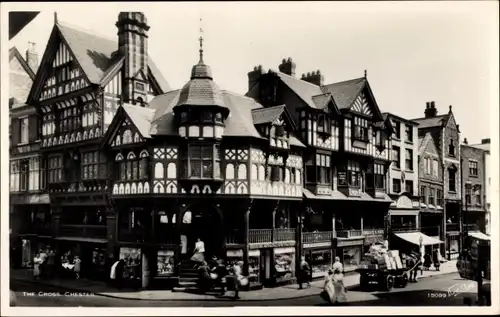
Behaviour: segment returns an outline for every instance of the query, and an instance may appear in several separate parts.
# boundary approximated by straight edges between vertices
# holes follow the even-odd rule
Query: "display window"
[[[124,260],[125,264],[124,271],[124,279],[141,279],[141,265],[142,253],[140,248],[129,248],[121,247],[120,250],[120,256],[119,258]]]
[[[306,260],[310,265],[312,274],[312,278],[316,278],[322,276],[323,276],[327,273],[329,268],[331,268],[332,264],[332,250],[311,250],[306,256]]]
[[[260,281],[260,254],[259,250],[251,250],[253,251],[249,251],[249,274],[248,278],[250,283],[259,283]]]
[[[361,260],[361,247],[344,247],[342,252],[343,256],[343,261],[344,271],[346,272],[355,270],[359,265]]]
[[[275,278],[277,282],[291,278],[294,276],[295,266],[295,248],[276,248],[274,254],[274,268],[275,268],[274,272]]]
[[[93,250],[92,261],[93,265],[97,266],[98,267],[103,267],[105,266],[106,258],[105,254],[106,254],[105,250],[96,248],[96,249]]]
[[[160,277],[170,276],[174,274],[174,268],[175,262],[174,255],[174,251],[168,250],[158,250],[157,255],[157,276]]]
[[[228,271],[231,271],[232,269],[238,262],[243,261],[243,250],[227,250],[226,257],[226,264]]]

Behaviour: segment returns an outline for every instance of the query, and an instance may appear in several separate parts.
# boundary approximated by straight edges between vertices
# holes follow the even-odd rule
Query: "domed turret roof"
[[[212,73],[210,67],[203,62],[203,49],[200,47],[200,59],[198,63],[192,67],[191,78],[182,88],[179,94],[179,99],[175,107],[188,105],[191,106],[218,106],[226,108],[222,97],[220,89],[217,84],[213,80]]]

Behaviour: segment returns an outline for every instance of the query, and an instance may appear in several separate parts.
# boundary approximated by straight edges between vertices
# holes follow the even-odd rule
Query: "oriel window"
[[[359,117],[354,117],[354,138],[357,140],[367,142],[368,140],[368,124],[367,120]]]

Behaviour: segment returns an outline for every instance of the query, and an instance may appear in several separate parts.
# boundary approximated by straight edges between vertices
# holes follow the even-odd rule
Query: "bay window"
[[[118,154],[115,160],[119,165],[118,175],[118,179],[122,181],[129,180],[143,180],[149,178],[148,168],[149,164],[148,160],[149,156],[148,152],[144,150],[140,153],[139,158],[131,150],[127,155],[125,160],[122,155]]]
[[[354,132],[354,139],[357,140],[365,142],[369,141],[368,140],[368,121],[365,119],[358,117],[354,117],[354,126],[353,124]]]
[[[88,152],[82,153],[82,162],[81,166],[82,172],[82,179],[86,179],[105,178],[106,176],[105,161],[104,157],[100,157],[101,154],[97,151]]]
[[[330,121],[327,115],[325,114],[319,114],[317,118],[317,132],[322,133],[330,133]]]
[[[20,183],[20,191],[24,191],[28,190],[29,169],[29,161],[26,160],[21,162],[21,166]]]
[[[80,106],[75,106],[61,110],[59,114],[59,132],[67,132],[75,130],[81,128],[82,124],[82,117],[81,108]]]
[[[375,136],[375,145],[380,148],[385,148],[385,144],[386,138],[385,133],[382,131],[376,131]]]
[[[51,183],[55,183],[63,181],[63,161],[62,156],[53,156],[48,158],[48,182]]]
[[[346,186],[348,185],[354,187],[360,187],[361,185],[361,171],[359,163],[355,161],[348,161],[347,166],[347,170],[340,170],[337,172],[338,180],[338,186]]]
[[[384,166],[380,164],[374,164],[374,178],[375,188],[378,189],[385,189],[385,183]]]
[[[321,154],[316,154],[315,161],[312,159],[307,162],[306,163],[307,182],[311,183],[326,184],[331,184],[331,159],[329,155]]]
[[[184,166],[187,167],[187,176],[190,178],[220,178],[220,150],[219,146],[215,145],[189,145],[188,150],[188,154],[187,159]]]

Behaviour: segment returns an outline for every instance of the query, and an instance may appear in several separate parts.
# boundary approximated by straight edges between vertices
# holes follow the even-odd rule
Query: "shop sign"
[[[239,249],[240,250],[227,250],[226,254],[228,258],[229,257],[243,257],[243,250]]]
[[[249,257],[256,257],[260,256],[260,250],[249,250]]]
[[[363,239],[351,240],[346,240],[338,239],[338,242],[337,247],[341,247],[354,246],[363,245]]]
[[[295,253],[295,248],[291,247],[286,247],[284,248],[275,248],[274,251],[275,254],[280,254],[291,253]]]

